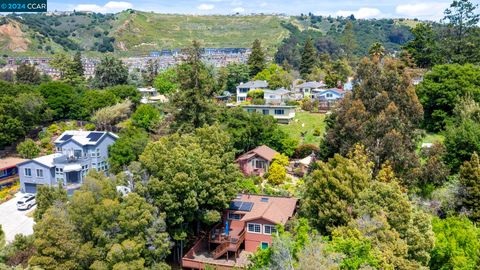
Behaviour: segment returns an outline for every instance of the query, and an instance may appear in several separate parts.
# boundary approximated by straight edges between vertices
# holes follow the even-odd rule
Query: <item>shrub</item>
[[[93,131],[97,129],[96,128],[95,124],[91,123],[89,123],[84,126],[85,130],[89,131]]]
[[[298,146],[295,150],[294,158],[303,158],[313,153],[316,154],[319,152],[319,148],[317,145],[311,144],[305,144]]]
[[[41,150],[32,139],[27,139],[24,141],[17,145],[16,149],[19,155],[23,158],[31,159],[37,157]]]

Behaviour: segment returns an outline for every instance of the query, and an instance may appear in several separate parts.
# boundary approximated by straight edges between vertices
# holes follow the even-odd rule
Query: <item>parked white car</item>
[[[17,209],[20,210],[27,210],[34,206],[36,203],[36,199],[35,195],[31,194],[29,194],[24,196],[17,201]]]

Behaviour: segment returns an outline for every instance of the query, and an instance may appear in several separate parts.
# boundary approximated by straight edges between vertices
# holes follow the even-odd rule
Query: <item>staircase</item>
[[[226,241],[217,246],[217,247],[212,253],[213,258],[216,259],[220,258],[223,255],[227,252],[230,245],[230,241]]]
[[[220,244],[212,253],[213,259],[217,259],[224,255],[227,251],[230,251],[237,252],[240,247],[240,245],[244,242],[245,238],[245,230],[243,230],[240,234],[238,238],[232,238],[225,241]]]

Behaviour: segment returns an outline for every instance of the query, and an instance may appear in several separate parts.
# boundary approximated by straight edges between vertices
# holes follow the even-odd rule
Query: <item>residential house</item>
[[[332,88],[330,89],[316,89],[312,90],[312,99],[321,100],[337,100],[343,98],[345,91],[342,89]]]
[[[9,186],[16,182],[18,179],[18,175],[17,164],[24,162],[26,160],[19,158],[8,158],[4,159],[0,159],[0,188],[7,186]]]
[[[296,107],[294,106],[280,105],[270,105],[266,104],[268,105],[246,105],[242,106],[243,109],[248,112],[252,112],[261,113],[265,115],[270,115],[272,116],[280,123],[288,124],[295,116],[295,111]]]
[[[265,104],[274,105],[285,105],[285,102],[290,100],[290,91],[284,88],[279,88],[281,89],[273,90],[264,90],[264,96]]]
[[[140,93],[142,97],[140,102],[144,104],[157,103],[159,102],[162,103],[168,102],[168,98],[164,95],[160,95],[155,88],[150,87],[147,87],[143,88],[139,88],[137,89]]]
[[[227,103],[231,100],[232,94],[228,91],[223,91],[221,95],[219,95],[215,96],[215,99],[217,103]]]
[[[243,154],[235,160],[236,162],[245,176],[254,175],[262,175],[267,172],[274,157],[278,152],[272,149],[265,145],[262,145],[258,147]]]
[[[108,147],[114,143],[119,137],[111,132],[89,131],[66,131],[54,142],[56,153],[25,161],[17,165],[20,178],[20,188],[22,192],[31,193],[36,193],[38,185],[46,185],[55,186],[60,183],[68,190],[73,190],[79,188],[83,181],[89,170],[94,170],[101,171],[108,175],[109,166],[108,163]]]
[[[215,269],[242,269],[247,267],[249,263],[249,255],[253,254],[258,248],[265,249],[269,247],[272,243],[272,236],[277,232],[276,225],[285,225],[288,220],[295,214],[298,199],[289,197],[278,197],[262,195],[239,194],[235,199],[231,201],[229,207],[224,211],[221,223],[217,224],[207,235],[198,240],[182,259],[182,267],[193,269],[205,269],[207,265]]]
[[[244,83],[243,82],[238,85],[236,89],[236,99],[237,103],[239,103],[245,101],[247,97],[247,93],[251,90],[260,89],[267,89],[268,85],[267,81],[257,80],[253,81],[251,81]]]
[[[300,93],[302,98],[309,97],[314,89],[322,89],[326,88],[326,84],[322,82],[313,81],[309,81],[295,86],[295,91],[299,93]]]

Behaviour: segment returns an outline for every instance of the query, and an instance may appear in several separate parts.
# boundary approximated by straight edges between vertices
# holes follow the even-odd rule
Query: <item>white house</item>
[[[295,106],[277,105],[244,105],[243,108],[246,111],[250,113],[261,113],[265,115],[270,115],[274,117],[279,123],[289,123],[295,116]]]
[[[291,92],[289,90],[282,88],[275,90],[264,90],[264,96],[265,104],[274,105],[280,105],[285,104],[286,101],[290,100],[290,96],[289,96]]]
[[[302,97],[307,97],[311,95],[313,89],[322,89],[326,88],[326,84],[322,82],[312,81],[308,81],[310,82],[305,82],[296,86],[295,87],[295,91],[300,93]]]
[[[137,89],[140,93],[142,97],[140,102],[144,104],[155,103],[159,102],[162,103],[168,102],[168,98],[164,95],[160,95],[155,88],[150,87],[147,87],[143,88],[137,88]]]
[[[268,88],[268,84],[267,81],[257,80],[255,81],[250,81],[245,83],[241,83],[237,86],[236,91],[236,99],[237,103],[239,103],[245,101],[247,97],[247,93],[251,90],[258,89],[264,89]]]

